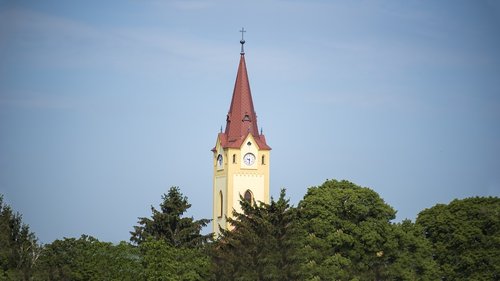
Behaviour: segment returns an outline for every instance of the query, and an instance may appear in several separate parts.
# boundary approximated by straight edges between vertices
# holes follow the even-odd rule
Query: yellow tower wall
[[[250,190],[256,202],[260,201],[268,203],[270,198],[269,191],[269,184],[270,150],[260,150],[255,139],[249,134],[240,148],[229,148],[223,149],[220,144],[220,139],[217,140],[216,149],[213,162],[214,171],[213,194],[213,230],[216,237],[219,235],[219,224],[222,228],[227,229],[231,227],[228,223],[226,217],[232,217],[233,209],[241,213],[240,200],[240,195],[243,196],[246,190]],[[255,162],[251,165],[247,165],[243,162],[243,158],[246,153],[251,153],[255,155]],[[223,202],[223,213],[220,217],[220,192],[222,192]],[[217,162],[217,158],[220,153],[223,157],[223,162],[221,166]],[[264,155],[264,162],[261,160]]]

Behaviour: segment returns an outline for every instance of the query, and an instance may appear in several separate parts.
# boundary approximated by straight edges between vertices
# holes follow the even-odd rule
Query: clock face
[[[219,166],[222,166],[223,160],[223,158],[221,154],[219,154],[217,158],[217,162]]]
[[[251,153],[247,153],[246,155],[245,153],[243,160],[246,165],[249,166],[253,165],[255,161],[255,155]]]

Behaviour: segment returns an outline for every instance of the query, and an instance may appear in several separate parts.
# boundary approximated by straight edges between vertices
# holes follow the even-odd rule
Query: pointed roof
[[[228,135],[229,139],[244,137],[250,132],[254,136],[258,136],[258,130],[255,110],[254,109],[250,88],[244,55],[242,53],[240,60],[231,103],[227,117],[227,120],[225,133]]]
[[[223,148],[240,148],[242,143],[249,134],[252,135],[260,149],[267,150],[271,149],[266,143],[264,135],[258,133],[257,117],[254,108],[249,82],[246,66],[244,53],[242,50],[236,79],[230,107],[227,115],[225,131],[220,133],[219,136]]]

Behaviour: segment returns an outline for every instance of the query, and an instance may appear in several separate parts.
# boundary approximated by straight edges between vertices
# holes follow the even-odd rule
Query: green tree
[[[152,214],[151,218],[139,218],[139,225],[134,227],[134,231],[130,232],[132,241],[138,244],[140,249],[145,280],[208,280],[210,273],[210,259],[204,248],[209,240],[212,236],[212,234],[203,235],[200,233],[202,228],[207,225],[210,220],[207,219],[195,220],[191,217],[182,217],[190,206],[186,197],[182,195],[178,187],[171,187],[168,192],[162,196],[163,201],[160,205],[160,211],[151,206]]]
[[[424,232],[422,227],[413,223],[409,220],[404,220],[403,222],[392,225],[392,230],[387,244],[390,249],[387,254],[387,280],[439,280],[439,272],[438,267],[432,256],[432,245],[425,237]]]
[[[90,236],[82,235],[79,239],[71,238],[65,238],[61,240],[57,240],[44,246],[43,250],[36,269],[35,280],[74,280],[137,280],[142,273],[142,269],[139,250],[135,247],[123,241],[117,245],[107,242],[102,242]]]
[[[152,214],[151,218],[142,217],[138,220],[139,225],[134,227],[134,231],[130,232],[131,236],[131,241],[135,243],[140,244],[150,238],[157,240],[164,240],[170,245],[174,247],[186,246],[187,247],[198,247],[204,244],[213,235],[209,234],[205,235],[200,234],[201,229],[207,225],[211,220],[205,219],[195,220],[191,217],[183,217],[183,214],[192,206],[188,202],[186,197],[182,195],[178,187],[171,187],[168,192],[162,196],[163,201],[160,205],[160,211],[151,206]]]
[[[309,188],[303,199],[299,204],[302,226],[308,234],[306,238],[306,255],[307,260],[304,266],[304,270],[308,275],[308,280],[382,280],[387,274],[388,252],[391,248],[389,237],[391,230],[390,220],[394,219],[395,215],[394,209],[385,203],[376,192],[368,188],[364,188],[347,181],[328,180],[322,186]]]
[[[34,266],[38,258],[40,250],[37,240],[34,234],[29,230],[29,226],[22,222],[22,217],[19,213],[14,213],[10,206],[3,203],[3,195],[0,194],[0,280],[30,280]]]
[[[209,257],[202,248],[174,247],[162,239],[157,240],[149,239],[142,242],[139,247],[142,253],[145,280],[152,281],[160,280],[165,281],[201,281],[208,280],[210,276],[210,261]]]
[[[302,250],[305,234],[298,224],[298,210],[289,204],[289,199],[285,199],[286,195],[285,189],[282,189],[279,197],[277,201],[271,199],[271,203],[265,206],[267,210],[272,227],[272,236],[275,243],[273,246],[273,250],[277,255],[275,260],[277,269],[277,278],[273,280],[279,280],[283,281],[288,280],[299,280],[303,277],[300,268],[301,263],[303,262],[301,250]]]
[[[459,200],[454,200],[448,205],[438,204],[419,213],[416,223],[423,228],[426,236],[432,244],[433,255],[440,268],[441,280],[500,280],[500,197],[475,197]]]
[[[300,280],[300,258],[298,250],[301,236],[296,224],[296,209],[289,206],[289,200],[285,199],[285,191],[283,189],[277,202],[272,199],[270,204],[249,202],[241,198],[240,203],[243,213],[233,212],[233,218],[228,218],[233,230],[221,230],[222,235],[219,240],[214,243],[212,252],[215,280]]]

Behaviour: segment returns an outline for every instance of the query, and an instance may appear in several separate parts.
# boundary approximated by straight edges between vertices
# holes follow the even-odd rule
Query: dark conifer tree
[[[202,228],[206,226],[211,221],[208,219],[195,220],[191,217],[183,217],[184,213],[192,206],[188,202],[187,197],[183,196],[178,187],[171,187],[168,192],[162,196],[163,201],[160,205],[160,211],[151,206],[152,214],[151,218],[142,217],[138,220],[139,225],[134,227],[134,231],[131,232],[131,241],[135,243],[140,244],[148,239],[153,239],[157,240],[161,239],[165,240],[168,244],[174,247],[198,247],[204,244],[211,236],[211,234],[204,235],[200,234]]]
[[[299,227],[298,220],[298,210],[289,204],[289,199],[285,199],[286,194],[284,189],[282,189],[278,201],[271,200],[271,203],[267,207],[272,228],[272,236],[274,240],[274,250],[276,254],[275,260],[277,271],[277,278],[273,280],[300,280],[302,276],[300,265],[303,261],[301,251],[304,241],[303,237],[305,236],[304,232]]]
[[[230,231],[221,229],[221,237],[213,246],[212,254],[214,265],[214,275],[216,280],[299,280],[300,262],[297,244],[300,239],[295,223],[296,210],[289,205],[289,201],[285,199],[285,192],[283,189],[278,201],[271,200],[271,204],[249,202],[241,198],[242,213],[233,212],[233,218],[227,219],[233,227]]]
[[[29,226],[23,223],[21,215],[13,212],[12,208],[3,202],[3,195],[0,194],[0,280],[23,280],[30,280],[36,260],[38,259],[40,252],[40,247],[37,242],[35,234],[30,231]]]

